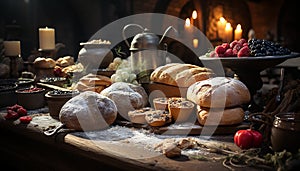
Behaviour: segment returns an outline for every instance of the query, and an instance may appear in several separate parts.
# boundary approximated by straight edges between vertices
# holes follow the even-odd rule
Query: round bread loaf
[[[131,111],[145,107],[148,103],[148,96],[146,92],[143,87],[136,85],[128,83],[122,82],[116,82],[102,91],[101,92],[100,94],[105,96],[109,98],[114,101],[117,107],[118,111],[118,113],[121,117],[126,119],[130,121],[129,117],[128,116],[128,112]]]
[[[216,77],[197,82],[190,86],[187,91],[187,99],[202,107],[213,108],[220,108],[231,107],[241,105],[250,102],[251,97],[248,88],[240,81],[236,79],[228,77]]]
[[[62,123],[66,125],[66,127],[71,129],[89,131],[94,130],[98,130],[103,129],[108,127],[116,120],[117,114],[117,109],[115,103],[110,99],[95,92],[90,91],[86,91],[79,94],[68,101],[63,105],[59,114],[59,118]]]
[[[56,65],[56,61],[51,58],[50,58],[39,57],[35,59],[33,63],[34,65],[34,67],[39,68],[46,68],[46,69],[50,68],[54,68]]]
[[[172,63],[161,66],[157,68],[151,73],[150,80],[157,83],[161,83],[174,86],[181,87],[188,87],[194,83],[198,81],[205,80],[209,78],[214,76],[214,74],[212,70],[208,68],[198,66],[190,64]]]
[[[197,116],[198,122],[202,125],[233,125],[242,123],[244,119],[244,111],[241,107],[229,108],[222,109],[214,108],[202,108],[199,106],[197,106]]]

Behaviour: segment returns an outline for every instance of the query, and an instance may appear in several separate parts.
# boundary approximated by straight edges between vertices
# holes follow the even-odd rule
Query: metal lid
[[[159,38],[156,34],[152,33],[150,33],[148,29],[145,29],[143,33],[140,33],[135,36],[132,41],[131,44],[130,50],[140,50],[153,49],[157,49],[159,45]]]

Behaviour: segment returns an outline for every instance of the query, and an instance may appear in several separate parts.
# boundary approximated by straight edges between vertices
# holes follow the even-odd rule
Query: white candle
[[[225,29],[227,21],[224,19],[226,18],[220,17],[219,21],[217,22],[217,26],[218,34],[219,38],[224,39]]]
[[[55,49],[55,30],[53,28],[49,28],[48,27],[44,28],[39,28],[39,41],[40,49],[46,50],[50,50]]]
[[[232,39],[233,28],[232,27],[230,23],[228,22],[226,23],[225,32],[225,40],[226,42],[230,42]]]
[[[196,39],[193,39],[193,47],[196,48],[198,47],[198,39],[194,38]]]
[[[241,39],[242,37],[242,31],[241,26],[242,25],[238,24],[234,32],[234,39],[237,40]]]
[[[20,41],[5,41],[3,42],[5,51],[5,56],[20,56],[21,54]]]

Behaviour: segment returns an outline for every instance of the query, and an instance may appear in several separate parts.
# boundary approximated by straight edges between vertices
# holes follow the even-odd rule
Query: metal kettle
[[[164,38],[169,31],[169,30],[174,29],[175,33],[176,32],[178,31],[171,26],[170,26],[166,29],[161,39],[155,34],[150,32],[150,30],[146,28],[144,28],[140,25],[136,24],[128,24],[123,28],[122,35],[131,53],[130,57],[131,59],[131,68],[136,74],[145,73],[149,75],[149,73],[159,66],[166,64],[166,55],[167,45],[162,46],[161,43]],[[137,27],[142,30],[142,32],[134,36],[134,37],[130,45],[126,38],[125,32],[128,27],[132,27],[133,26]]]

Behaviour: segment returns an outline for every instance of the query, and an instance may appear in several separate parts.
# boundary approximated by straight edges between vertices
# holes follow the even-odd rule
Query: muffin
[[[148,111],[145,117],[146,121],[147,121],[148,125],[156,127],[163,126],[171,122],[172,121],[172,117],[168,111],[164,110],[155,110],[153,111]]]
[[[153,101],[154,108],[157,110],[168,110],[168,98],[164,97],[157,97],[159,98],[154,98]]]
[[[146,114],[150,111],[154,111],[154,109],[149,107],[143,107],[145,108],[138,109],[131,111],[128,112],[128,115],[130,122],[140,124],[146,124],[147,122],[145,118]]]
[[[184,122],[188,120],[193,112],[195,107],[194,103],[184,98],[180,97],[172,97],[168,99],[168,105],[169,113],[170,113],[172,117],[175,122]]]

